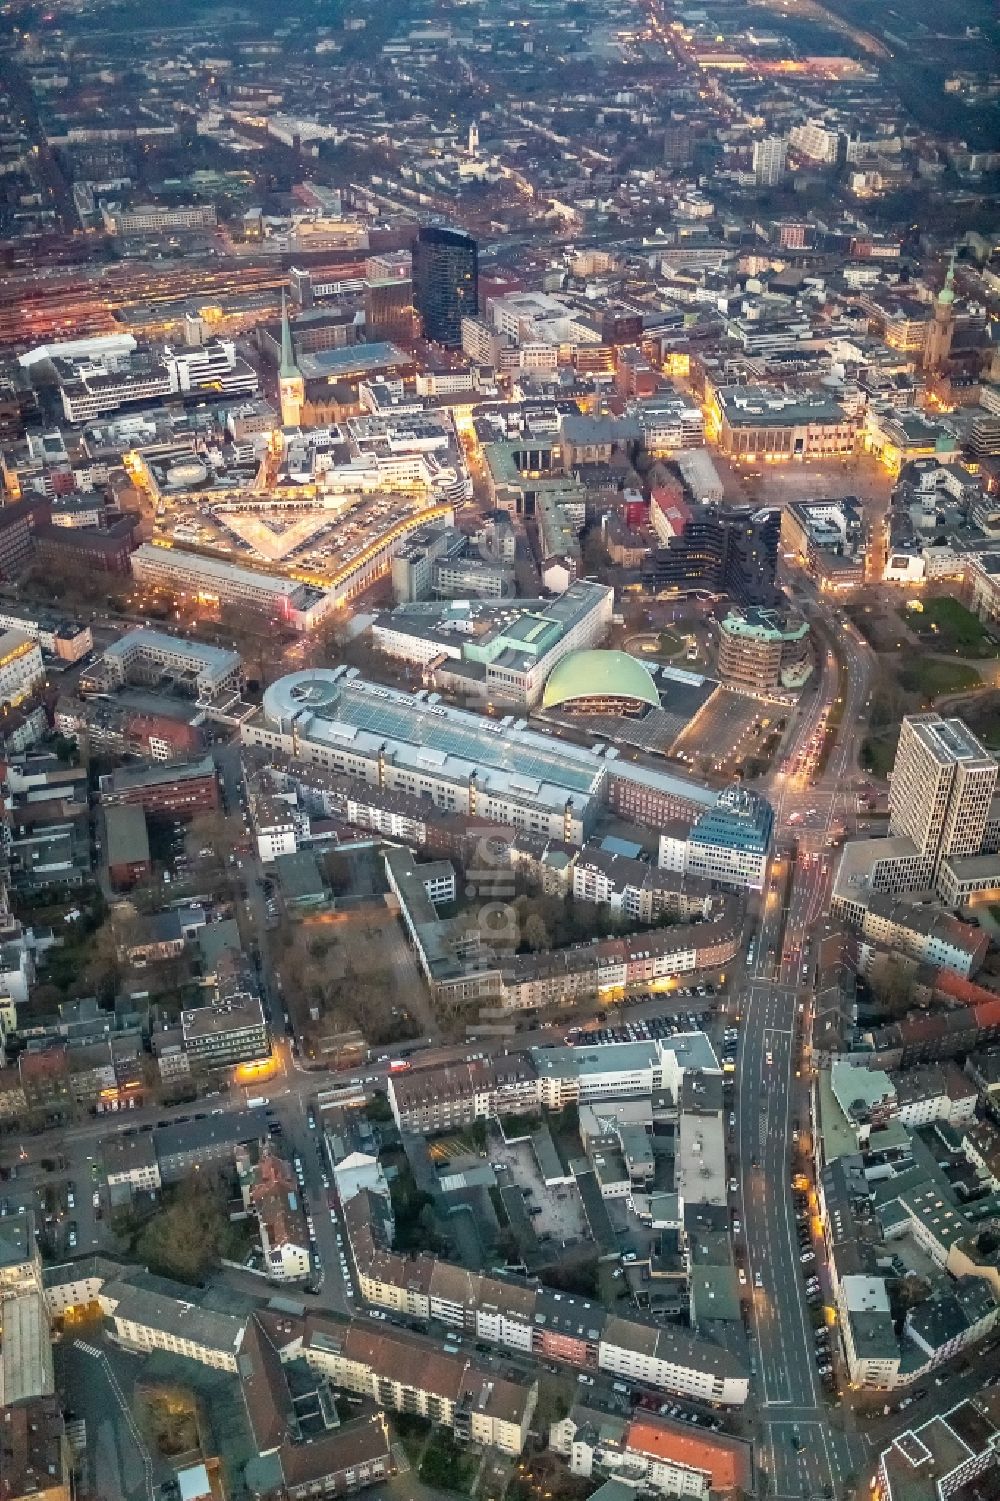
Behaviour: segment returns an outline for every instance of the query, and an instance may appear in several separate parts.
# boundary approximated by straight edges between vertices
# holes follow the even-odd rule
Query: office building
[[[981,854],[997,782],[998,764],[963,722],[932,712],[903,718],[889,790],[890,829],[893,834],[908,836],[936,873],[942,861]]]
[[[824,592],[836,593],[849,591],[864,583],[868,534],[859,502],[850,496],[838,499],[792,502],[781,513],[780,536],[783,552],[796,558]]]
[[[664,128],[664,146],[663,155],[664,163],[669,166],[682,167],[689,165],[693,161],[694,147],[694,133],[691,125],[687,120],[671,119]]]
[[[389,655],[436,668],[441,686],[460,686],[464,694],[494,706],[533,707],[542,696],[544,685],[558,663],[575,651],[599,645],[610,629],[613,606],[613,588],[587,580],[575,580],[555,599],[497,601],[490,599],[460,600],[452,604],[418,604],[397,606],[388,616],[377,617],[372,633],[375,644]]]
[[[81,677],[82,692],[104,692],[130,685],[140,685],[177,691],[189,698],[207,701],[225,690],[238,691],[242,681],[240,655],[235,652],[154,629],[140,627],[128,632],[108,647],[93,668],[87,669]]]
[[[73,423],[88,422],[127,406],[156,403],[166,398],[194,400],[255,394],[259,384],[256,372],[237,352],[231,340],[211,339],[194,348],[147,349],[73,357],[65,355],[52,356],[65,419]]]
[[[476,315],[478,308],[478,249],[476,241],[464,232],[425,225],[420,231],[413,248],[413,287],[415,304],[423,322],[424,335],[429,340],[450,347],[460,347],[462,339],[462,317]]]
[[[721,793],[715,808],[702,815],[694,824],[687,842],[686,872],[704,880],[716,881],[723,885],[758,890],[763,888],[774,823],[774,813],[769,802],[758,793],[740,786],[734,786]]]
[[[373,340],[382,340],[407,342],[413,339],[415,321],[413,299],[413,284],[409,278],[389,278],[366,281],[363,295],[366,333]]]
[[[270,1058],[270,1035],[263,1005],[248,963],[241,954],[226,950],[217,962],[210,1003],[181,1012],[181,1023],[184,1046],[192,1065],[210,1069]]]
[[[757,185],[768,187],[778,185],[784,176],[786,157],[786,142],[783,136],[769,136],[756,141],[753,147],[752,166]]]
[[[138,543],[138,514],[130,513],[106,527],[70,527],[58,525],[37,526],[35,533],[35,550],[39,560],[76,572],[100,572],[124,574],[131,570],[131,557]]]
[[[718,671],[722,683],[750,693],[767,695],[786,690],[794,691],[802,687],[812,673],[813,661],[809,624],[799,616],[776,609],[749,607],[744,609],[732,609],[719,623]]]
[[[131,556],[132,571],[139,582],[193,597],[201,604],[216,605],[234,604],[261,611],[302,631],[313,629],[337,601],[333,593],[278,574],[268,574],[214,557],[204,556],[151,542],[141,544]]]
[[[145,810],[137,804],[108,805],[105,811],[106,854],[110,884],[119,892],[149,878],[152,868]]]
[[[18,630],[8,629],[0,637],[0,700],[13,708],[25,700],[45,680],[45,670],[39,645],[32,637]]]
[[[49,523],[52,505],[48,501],[16,500],[0,507],[0,580],[9,581],[17,578],[31,562],[35,551],[35,531],[41,526]]]
[[[201,813],[213,811],[219,806],[219,789],[216,767],[211,755],[198,760],[186,762],[165,762],[152,766],[127,766],[102,776],[100,780],[101,799],[105,805],[124,804],[138,805],[148,813],[168,813],[176,817],[191,819]]]
[[[125,207],[115,204],[103,204],[101,210],[104,226],[108,233],[115,236],[170,234],[186,230],[212,230],[217,222],[217,211],[213,204],[168,205],[150,204]]]
[[[650,554],[641,567],[643,586],[651,592],[681,595],[697,588],[726,594],[738,604],[773,607],[777,599],[775,579],[781,512],[733,506],[723,513],[708,505],[668,504],[668,513],[654,503],[651,509],[655,527],[665,544]],[[657,511],[665,520],[657,523]]]
[[[940,1404],[941,1410],[897,1437],[881,1451],[871,1489],[872,1501],[940,1501],[944,1498],[994,1495],[1000,1484],[1000,1403],[994,1390],[983,1390],[976,1396],[953,1405]]]

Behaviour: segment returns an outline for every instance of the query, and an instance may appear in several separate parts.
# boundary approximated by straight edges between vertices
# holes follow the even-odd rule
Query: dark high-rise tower
[[[422,318],[426,338],[447,346],[458,346],[461,342],[461,321],[464,315],[474,316],[478,309],[478,249],[476,241],[464,232],[434,227],[423,227],[413,247],[413,276],[414,302]]]

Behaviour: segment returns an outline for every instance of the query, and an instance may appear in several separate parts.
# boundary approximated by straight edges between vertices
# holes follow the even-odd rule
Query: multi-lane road
[[[798,853],[775,862],[752,942],[742,999],[743,1022],[738,1071],[741,1242],[752,1300],[751,1341],[759,1431],[758,1462],[768,1477],[769,1493],[785,1501],[842,1494],[849,1479],[863,1473],[867,1460],[864,1439],[834,1422],[818,1374],[791,1188],[793,1132],[808,1113],[808,1081],[803,1050],[809,1031],[808,968],[811,938],[828,902],[832,861],[824,851],[827,831],[844,809],[856,763],[856,727],[867,697],[870,663],[863,646],[827,605],[811,600],[811,613],[835,644],[837,656],[824,652],[814,701],[797,722],[768,790],[775,807],[780,846],[788,847],[794,834]],[[840,726],[825,767],[814,783],[794,769],[820,725],[836,709]],[[790,874],[783,862],[794,859]],[[838,656],[848,670],[840,674]]]

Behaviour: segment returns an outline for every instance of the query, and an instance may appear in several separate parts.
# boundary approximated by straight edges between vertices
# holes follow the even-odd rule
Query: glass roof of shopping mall
[[[527,728],[522,721],[497,721],[443,705],[431,695],[412,695],[388,689],[342,672],[325,670],[293,674],[274,683],[264,692],[264,713],[272,722],[287,723],[300,712],[299,735],[328,743],[366,737],[365,749],[387,742],[387,751],[407,747],[416,752],[416,764],[464,775],[476,770],[484,775],[484,785],[489,785],[488,772],[499,772],[509,788],[546,783],[565,792],[589,795],[598,790],[605,764],[590,749],[555,741]]]

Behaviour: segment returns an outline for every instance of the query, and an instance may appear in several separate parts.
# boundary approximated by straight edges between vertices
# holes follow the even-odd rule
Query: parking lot
[[[754,738],[753,727],[760,719],[775,720],[788,712],[721,687],[692,720],[673,745],[672,754],[692,760],[702,757],[708,757],[717,769],[742,754],[751,751]]]
[[[637,994],[629,997],[613,1023],[592,1028],[571,1030],[567,1035],[568,1044],[594,1042],[627,1042],[667,1037],[684,1032],[702,1029],[710,1023],[712,1014],[708,1007],[714,1007],[718,1000],[718,993],[714,985],[708,983],[697,986],[684,986],[663,996]],[[630,1013],[632,1007],[643,1007],[655,1004],[659,1014],[648,1016]],[[675,1008],[672,1015],[661,1014],[668,1004]]]

